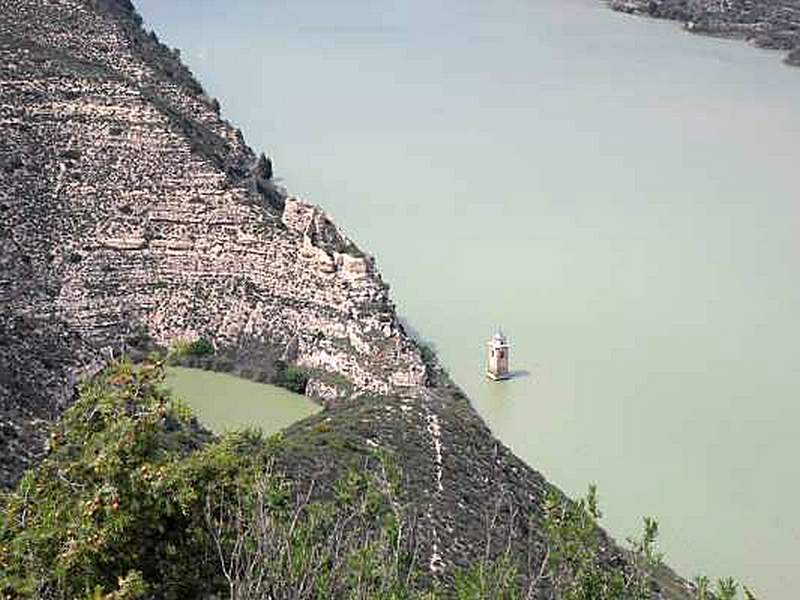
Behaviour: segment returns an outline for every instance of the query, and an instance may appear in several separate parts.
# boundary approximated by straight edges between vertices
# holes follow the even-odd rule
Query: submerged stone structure
[[[286,469],[300,477],[319,477],[336,468],[336,452],[358,452],[361,446],[390,451],[404,468],[406,497],[418,513],[419,551],[433,575],[510,546],[523,560],[540,565],[546,552],[535,522],[549,483],[496,440],[459,389],[403,329],[374,260],[345,235],[322,209],[288,194],[272,181],[272,161],[256,155],[171,49],[145,30],[129,0],[5,0],[0,16],[0,440],[0,485],[11,486],[46,450],[47,426],[74,397],[76,386],[119,354],[203,337],[241,369],[289,363],[309,374],[306,392],[328,409],[286,432],[304,451],[287,457]],[[487,546],[485,521],[489,518],[505,532]],[[625,560],[611,540],[602,536],[609,561]]]
[[[508,379],[510,376],[509,363],[510,365],[510,344],[500,328],[487,343],[488,349],[487,366],[486,373],[487,377],[495,381]]]

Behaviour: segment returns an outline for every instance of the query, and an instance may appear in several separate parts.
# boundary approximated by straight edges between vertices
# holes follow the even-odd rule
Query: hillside
[[[51,424],[75,398],[76,383],[89,379],[122,354],[138,355],[200,340],[211,342],[219,366],[265,381],[276,381],[286,363],[308,375],[305,392],[330,409],[287,430],[281,464],[294,480],[318,480],[320,493],[330,492],[344,464],[358,462],[366,449],[390,452],[404,469],[404,495],[414,506],[419,543],[414,550],[430,574],[437,577],[485,555],[487,518],[503,536],[490,542],[492,556],[506,546],[524,564],[541,564],[548,553],[536,521],[551,485],[496,440],[460,391],[403,330],[374,260],[349,239],[320,208],[291,196],[272,181],[273,161],[252,151],[172,50],[142,29],[141,20],[128,0],[7,0],[0,16],[0,212],[0,473],[4,487],[14,486],[25,469],[42,461]],[[624,554],[601,533],[603,559],[610,565],[624,564]],[[678,596],[686,589],[674,579]]]
[[[282,358],[311,372],[308,393],[328,403],[365,392],[378,393],[422,387],[425,373],[419,352],[400,327],[383,282],[371,262],[319,209],[289,196],[271,183],[271,161],[259,159],[244,143],[241,133],[219,117],[218,108],[172,52],[141,29],[138,17],[128,2],[12,1],[0,18],[0,122],[3,134],[0,142],[2,230],[0,234],[0,302],[4,308],[0,324],[2,452],[15,460],[3,465],[2,481],[12,482],[42,443],[32,440],[40,419],[49,420],[67,401],[76,380],[97,370],[108,358],[139,345],[167,345],[204,336],[242,368],[258,366],[260,379],[272,379],[272,363]]]
[[[743,39],[759,47],[786,52],[785,63],[800,67],[800,1],[791,0],[606,0],[613,10],[681,22],[687,30],[695,33],[730,38]]]
[[[409,398],[367,398],[351,401],[268,439],[255,431],[234,431],[214,437],[164,385],[164,360],[150,358],[136,365],[127,360],[115,361],[101,373],[81,383],[79,396],[52,428],[44,460],[26,474],[15,491],[0,495],[0,596],[4,599],[41,598],[85,598],[94,600],[175,599],[200,597],[321,599],[340,598],[411,600],[499,600],[546,599],[639,600],[688,597],[686,586],[661,564],[655,549],[657,526],[651,521],[629,551],[620,551],[599,527],[596,492],[572,502],[497,445],[461,397],[436,405],[437,413]],[[423,450],[425,424],[433,413],[451,433],[443,442],[458,444],[457,471],[430,462]]]

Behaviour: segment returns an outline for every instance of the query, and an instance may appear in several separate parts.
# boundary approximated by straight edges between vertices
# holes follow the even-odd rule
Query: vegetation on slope
[[[16,490],[0,498],[0,598],[107,599],[224,597],[235,598],[365,598],[446,600],[515,599],[542,597],[573,599],[652,598],[652,577],[661,560],[655,550],[656,524],[647,520],[643,538],[632,544],[628,560],[610,566],[599,558],[597,498],[593,488],[585,499],[570,503],[554,490],[543,506],[547,559],[533,570],[518,563],[510,552],[491,558],[487,554],[473,564],[442,577],[432,577],[419,544],[412,502],[403,492],[403,474],[389,455],[358,452],[358,469],[349,469],[327,494],[317,494],[312,478],[292,481],[282,473],[275,459],[283,444],[280,438],[265,439],[254,431],[235,432],[216,438],[199,426],[192,414],[162,387],[162,365],[156,361],[138,367],[121,361],[81,388],[80,396],[51,434],[47,459],[23,478]],[[718,598],[735,598],[735,583],[725,581]],[[710,598],[708,582],[701,582],[697,597]]]

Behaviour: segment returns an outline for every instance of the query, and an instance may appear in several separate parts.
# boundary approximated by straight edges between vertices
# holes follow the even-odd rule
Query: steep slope
[[[682,22],[687,30],[696,33],[724,37],[745,39],[758,47],[788,52],[785,63],[800,66],[800,1],[795,0],[606,0],[613,10]]]
[[[374,262],[340,231],[320,209],[288,195],[271,181],[271,161],[252,152],[172,51],[146,32],[128,0],[6,0],[0,19],[0,306],[0,475],[7,486],[43,453],[46,426],[72,399],[76,382],[94,373],[120,352],[206,337],[230,360],[268,370],[276,359],[298,365],[312,374],[307,391],[330,409],[288,430],[285,440],[294,450],[283,457],[286,468],[299,476],[331,482],[338,467],[368,447],[385,449],[399,458],[407,477],[407,492],[418,513],[421,545],[429,571],[436,574],[484,555],[488,521],[501,533],[489,541],[495,550],[510,542],[518,556],[539,565],[545,553],[535,522],[549,484],[497,441],[461,393],[403,331]],[[609,562],[621,561],[619,550],[606,539]]]
[[[424,384],[424,368],[418,351],[399,326],[385,286],[372,264],[319,209],[287,196],[269,182],[271,163],[257,159],[236,130],[218,116],[217,103],[206,97],[174,53],[143,32],[131,4],[122,1],[10,0],[0,16],[0,162],[2,166],[0,250],[0,304],[0,396],[3,454],[16,456],[13,466],[3,465],[3,479],[10,482],[40,442],[17,443],[30,438],[32,422],[52,417],[69,397],[76,378],[97,370],[106,358],[145,338],[167,347],[176,340],[205,336],[237,360],[256,360],[264,366],[281,357],[312,371],[309,393],[329,402],[363,392],[380,393]],[[36,355],[44,343],[50,358]]]

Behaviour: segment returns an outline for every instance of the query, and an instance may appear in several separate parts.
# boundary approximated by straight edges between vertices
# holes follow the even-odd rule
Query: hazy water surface
[[[641,514],[659,518],[668,559],[683,573],[735,574],[768,598],[793,598],[800,585],[800,517],[794,506],[800,491],[800,376],[796,367],[800,349],[800,208],[797,185],[800,150],[800,71],[782,66],[777,56],[736,43],[690,36],[672,25],[615,15],[593,0],[459,0],[390,2],[301,0],[284,1],[138,0],[144,17],[169,44],[182,48],[184,58],[256,149],[270,152],[288,188],[325,207],[378,261],[403,315],[430,341],[497,435],[527,461],[572,494],[596,480],[604,500],[606,524],[620,539],[638,528]],[[532,374],[498,386],[483,381],[484,341],[499,322],[511,337],[513,365]]]

